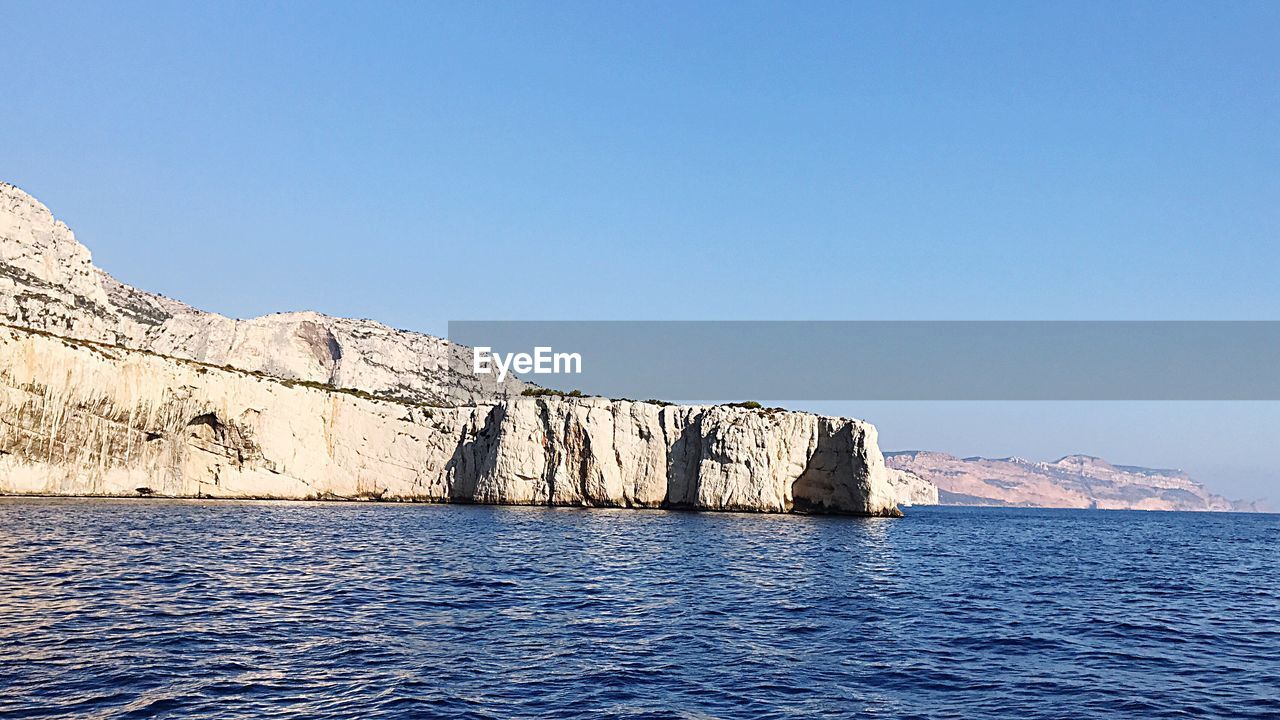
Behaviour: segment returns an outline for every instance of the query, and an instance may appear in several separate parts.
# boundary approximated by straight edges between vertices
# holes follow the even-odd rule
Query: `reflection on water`
[[[28,717],[599,717],[700,717],[997,716],[1040,717],[1128,715],[1265,716],[1280,712],[1280,554],[1280,519],[1275,516],[913,508],[903,520],[462,506],[0,499],[0,715]]]

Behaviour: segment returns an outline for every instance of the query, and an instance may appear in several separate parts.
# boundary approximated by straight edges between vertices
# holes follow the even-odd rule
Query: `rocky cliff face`
[[[890,467],[889,472],[890,482],[894,489],[895,497],[899,505],[907,506],[918,505],[939,505],[939,491],[938,486],[911,471]]]
[[[241,321],[215,315],[124,285],[93,266],[88,250],[44,206],[13,186],[0,183],[0,314],[7,324],[0,326],[0,493],[370,499],[594,506],[664,507],[775,512],[804,511],[896,516],[895,495],[871,425],[855,420],[733,407],[671,406],[600,399],[523,398],[519,381],[487,385],[450,371],[448,359],[468,352],[439,338],[396,330],[371,321],[337,319],[314,313],[289,313]]]
[[[245,320],[228,318],[125,285],[93,265],[90,252],[44,205],[13,185],[0,182],[0,316],[12,324],[68,336],[293,379],[326,384],[414,402],[444,405],[481,402],[519,393],[527,386],[512,377],[503,383],[449,371],[450,357],[455,358],[455,367],[468,365],[465,351],[438,337],[394,329],[370,320],[339,319],[312,312],[284,313]]]
[[[1203,510],[1222,511],[1259,509],[1250,503],[1237,503],[1209,492],[1182,471],[1113,465],[1099,458],[1081,455],[1068,456],[1053,462],[1031,462],[1021,459],[958,458],[944,453],[912,451],[888,454],[887,462],[892,469],[912,473],[937,486],[941,504],[1034,506],[1043,507],[1162,510]]]
[[[775,512],[808,511],[890,516],[899,514],[873,426],[854,420],[729,407],[671,406],[601,399],[515,398],[487,406],[429,407],[311,386],[284,379],[5,326],[0,328],[0,493],[100,495],[154,494],[185,497],[368,498],[439,502],[681,508]]]

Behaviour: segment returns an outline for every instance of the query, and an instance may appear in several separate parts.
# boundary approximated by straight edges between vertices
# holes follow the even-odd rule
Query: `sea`
[[[902,519],[410,504],[0,498],[0,718],[990,718],[1239,718],[1280,716],[1280,515],[946,507],[909,507]]]

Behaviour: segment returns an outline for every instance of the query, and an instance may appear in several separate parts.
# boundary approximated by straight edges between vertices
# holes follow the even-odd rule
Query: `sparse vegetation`
[[[559,397],[578,398],[589,397],[579,390],[563,391],[550,388],[532,387],[522,391],[521,395],[527,397]]]
[[[759,410],[771,415],[776,413],[785,412],[787,409],[780,407],[767,407],[756,401],[745,401],[741,402],[724,404],[727,407],[733,407],[751,410]]]

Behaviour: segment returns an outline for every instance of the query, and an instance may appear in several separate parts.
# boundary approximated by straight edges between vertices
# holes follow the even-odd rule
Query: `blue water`
[[[744,718],[873,717],[1264,717],[1280,711],[1280,516],[914,507],[903,520],[462,506],[0,499],[0,716],[101,718],[702,717]]]

